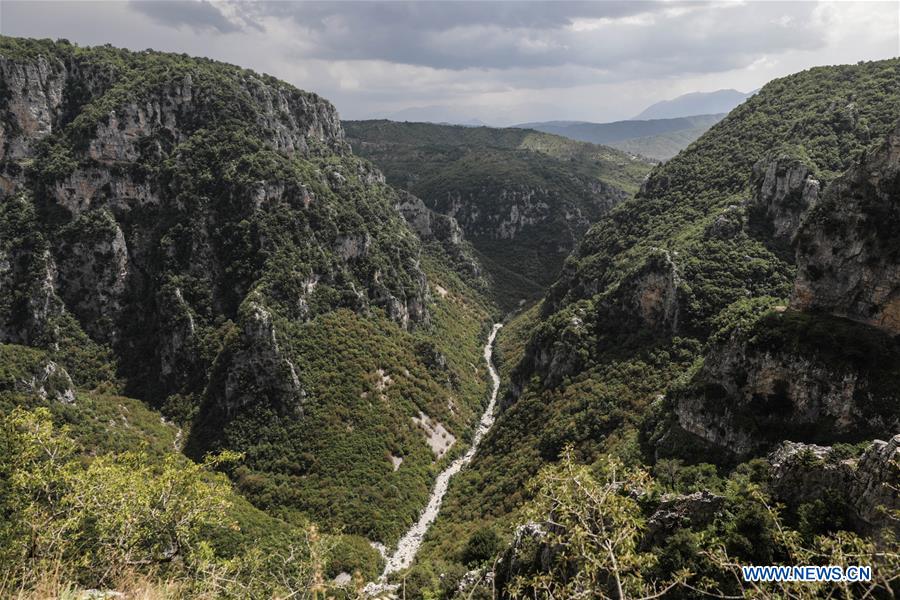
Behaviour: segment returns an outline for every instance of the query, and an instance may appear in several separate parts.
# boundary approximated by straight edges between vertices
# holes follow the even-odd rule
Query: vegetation
[[[381,571],[381,558],[368,541],[392,543],[417,516],[438,469],[463,451],[486,400],[487,384],[481,351],[493,309],[437,244],[422,244],[396,211],[399,196],[369,163],[350,154],[333,107],[317,96],[248,70],[183,55],[78,47],[66,41],[0,39],[1,58],[26,63],[42,57],[48,66],[47,86],[57,86],[62,100],[51,134],[38,141],[20,127],[9,98],[20,90],[2,89],[0,113],[9,135],[0,170],[15,189],[0,201],[0,286],[0,335],[17,345],[0,346],[0,416],[34,410],[71,449],[64,462],[57,497],[39,497],[31,488],[17,491],[17,506],[72,505],[79,513],[47,531],[73,539],[71,548],[48,547],[41,564],[25,565],[21,553],[10,558],[20,569],[3,590],[42,594],[36,583],[57,568],[59,586],[127,587],[129,577],[155,587],[172,584],[182,596],[260,597],[306,595],[343,571],[364,581]],[[415,420],[422,413],[446,427],[448,451],[438,460]],[[101,502],[129,507],[129,538],[109,522],[94,530]],[[83,571],[87,555],[108,547],[110,572]],[[163,508],[149,501],[168,484],[185,492]],[[85,486],[95,486],[99,495],[87,503]],[[71,392],[74,402],[60,402],[56,392]],[[322,527],[322,534],[310,534],[313,521]],[[177,540],[178,557],[166,555]]]
[[[5,574],[0,589],[4,597],[62,597],[82,589],[112,588],[147,597],[181,598],[314,597],[313,591],[323,585],[325,575],[337,569],[353,569],[370,575],[381,568],[370,547],[354,538],[323,536],[312,526],[291,525],[263,514],[235,495],[227,478],[211,469],[241,460],[239,455],[227,452],[196,465],[171,449],[162,457],[149,453],[132,440],[135,450],[84,455],[84,440],[67,427],[54,427],[49,409],[14,409],[0,418],[0,472],[3,476],[0,498],[4,519],[0,534],[0,566]],[[334,589],[339,598],[354,590]]]
[[[510,598],[556,597],[647,598],[749,597],[754,598],[826,598],[889,597],[900,576],[896,540],[889,536],[878,543],[844,531],[836,533],[809,532],[806,536],[791,528],[783,511],[768,499],[764,482],[751,467],[736,471],[726,481],[713,475],[711,480],[687,487],[704,491],[711,482],[721,494],[721,508],[717,516],[692,522],[666,534],[662,542],[648,535],[655,526],[647,514],[657,503],[658,483],[641,469],[628,469],[615,459],[602,455],[591,467],[579,464],[568,449],[557,464],[546,466],[532,484],[534,498],[526,508],[526,515],[541,526],[537,535],[523,540],[505,554],[498,569]],[[739,565],[774,563],[798,565],[873,565],[873,581],[861,583],[744,582]],[[549,556],[538,563],[533,556]]]
[[[459,555],[470,533],[489,526],[508,539],[517,524],[524,521],[533,492],[525,484],[570,444],[573,459],[591,465],[605,455],[616,456],[626,467],[652,469],[673,490],[682,491],[689,480],[715,487],[704,467],[679,465],[677,474],[666,472],[674,463],[656,464],[655,448],[640,431],[672,415],[666,392],[691,380],[707,351],[734,335],[766,352],[776,347],[803,355],[819,355],[824,364],[846,364],[864,369],[874,381],[896,381],[895,341],[866,327],[822,315],[786,313],[765,317],[775,306],[786,304],[794,283],[791,256],[776,252],[765,232],[747,225],[745,200],[749,198],[753,165],[784,143],[806,156],[823,186],[891,130],[900,118],[896,93],[900,68],[895,60],[819,68],[771,82],[675,158],[655,168],[639,194],[621,203],[589,230],[539,308],[519,315],[500,333],[499,347],[504,371],[512,380],[505,400],[506,408],[471,465],[452,485],[442,513],[424,546],[423,556],[430,560]],[[677,449],[674,458],[694,463],[718,462],[713,449],[673,437],[666,442]],[[690,562],[674,546],[666,552],[671,566],[656,582],[662,584]],[[806,522],[823,521],[821,506],[805,507]],[[667,321],[651,311],[667,306],[676,317]],[[894,414],[891,407],[879,400],[879,414]],[[809,528],[794,521],[795,532]]]
[[[525,129],[498,129],[380,121],[347,122],[348,137],[356,152],[372,160],[385,172],[388,182],[423,199],[430,208],[457,218],[493,281],[495,301],[506,310],[516,308],[520,299],[535,299],[557,277],[566,255],[572,250],[585,229],[611,206],[635,190],[651,165],[612,149]],[[519,226],[517,218],[526,222]]]
[[[62,101],[50,136],[26,140],[9,100],[20,90],[0,88],[0,117],[9,135],[0,168],[11,189],[0,203],[0,387],[0,596],[57,596],[86,588],[153,589],[169,597],[351,597],[383,567],[369,540],[391,544],[418,515],[436,473],[465,449],[488,394],[481,349],[494,308],[437,244],[422,244],[395,209],[401,198],[369,163],[349,153],[333,108],[317,97],[252,71],[181,55],[77,47],[70,43],[0,38],[0,56],[10,61],[46,60],[49,87],[58,83]],[[773,504],[765,460],[718,468],[706,450],[676,438],[674,455],[658,461],[649,431],[672,417],[670,393],[690,385],[709,351],[737,336],[752,350],[798,353],[869,374],[880,410],[896,412],[897,340],[838,318],[773,310],[791,293],[794,265],[761,227],[746,226],[752,166],[787,145],[827,184],[900,120],[900,67],[893,61],[817,69],[772,82],[671,161],[656,167],[638,192],[647,164],[613,150],[530,131],[369,122],[350,125],[352,143],[384,168],[391,183],[408,189],[442,212],[457,213],[492,278],[503,309],[515,309],[562,273],[543,301],[516,314],[500,334],[497,355],[504,380],[503,412],[468,469],[457,476],[415,566],[401,577],[411,598],[493,597],[485,572],[511,597],[699,597],[875,596],[896,585],[896,544],[887,532],[876,544],[849,531],[848,501],[840,495],[784,507]],[[734,575],[740,562],[819,562],[823,558],[877,565],[873,587],[744,587]],[[652,536],[656,508],[702,490],[716,496],[715,515]],[[522,198],[546,213],[527,227],[509,234],[458,213],[462,205],[511,217]],[[447,452],[435,455],[421,420],[439,421]],[[521,546],[516,524],[536,522],[543,533]],[[860,448],[845,444],[829,460],[857,457]],[[161,119],[140,119],[144,106],[160,107]],[[593,219],[598,219],[570,257],[564,258]],[[339,590],[330,580],[340,575],[352,583]],[[526,560],[540,549],[546,564]]]
[[[552,122],[528,124],[531,128],[581,141],[597,144],[604,144],[631,154],[635,154],[658,160],[666,160],[673,157],[708,130],[713,125],[723,118],[726,114],[707,114],[687,117],[621,121],[609,123],[569,122]]]

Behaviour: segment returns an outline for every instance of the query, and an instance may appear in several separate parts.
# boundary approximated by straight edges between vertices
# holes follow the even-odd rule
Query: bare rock
[[[888,512],[900,510],[900,433],[887,441],[875,440],[864,451],[860,457],[843,459],[837,457],[834,448],[786,441],[768,457],[772,467],[772,488],[775,498],[795,505],[816,500],[826,500],[831,497],[841,496],[852,509],[854,524],[862,532],[870,532],[888,526],[900,532],[900,522]]]
[[[725,498],[704,490],[685,495],[672,494],[664,496],[661,500],[657,508],[648,520],[646,532],[642,543],[646,547],[651,547],[662,542],[669,535],[677,529],[685,527],[694,527],[701,528],[712,522],[724,507]]]
[[[306,394],[299,380],[298,372],[291,360],[283,355],[277,339],[276,330],[271,313],[261,304],[251,301],[242,312],[240,339],[232,355],[224,388],[224,408],[226,413],[230,413],[245,405],[264,399],[279,406],[298,412],[302,411],[302,403]]]
[[[751,206],[764,214],[766,219],[772,224],[774,237],[788,244],[793,240],[804,218],[817,203],[820,189],[820,182],[814,178],[810,168],[800,160],[791,156],[781,155],[774,159],[762,160],[754,165],[752,177],[753,192]]]
[[[806,221],[797,238],[797,276],[791,302],[792,307],[802,310],[819,310],[861,321],[882,328],[894,334],[900,333],[900,208],[900,127],[878,149],[830,185],[822,200]]]

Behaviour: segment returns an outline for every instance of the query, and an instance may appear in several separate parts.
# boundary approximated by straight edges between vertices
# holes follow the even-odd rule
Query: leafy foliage
[[[246,460],[227,471],[252,503],[299,525],[317,519],[329,536],[346,531],[391,543],[415,517],[439,465],[413,420],[422,410],[457,438],[445,460],[460,452],[485,401],[486,383],[480,352],[491,305],[458,276],[444,252],[422,244],[396,211],[401,198],[369,163],[350,154],[334,108],[323,99],[265,75],[218,62],[182,55],[0,37],[0,56],[27,69],[40,58],[47,67],[47,86],[59,85],[63,103],[52,111],[52,132],[39,140],[22,129],[19,150],[2,154],[0,169],[17,188],[0,202],[0,255],[12,265],[0,273],[4,296],[0,303],[0,330],[5,339],[40,349],[72,375],[78,398],[74,405],[51,407],[56,423],[68,422],[89,441],[116,451],[133,450],[118,423],[151,420],[132,397],[160,409],[182,428],[178,440],[198,462],[211,451],[241,450]],[[18,120],[7,89],[0,103],[4,123]],[[39,404],[29,394],[11,392],[7,406]],[[173,428],[165,425],[166,434],[155,452],[173,444]],[[365,572],[372,570],[371,555],[354,562]],[[103,418],[117,423],[103,432]],[[391,460],[403,460],[395,472]]]
[[[425,550],[426,556],[443,556],[476,528],[492,525],[506,533],[522,520],[521,512],[529,499],[523,484],[570,443],[578,460],[589,464],[605,453],[617,455],[628,465],[653,464],[655,447],[636,431],[671,416],[672,404],[663,398],[674,386],[685,385],[702,365],[703,352],[734,335],[753,337],[762,352],[773,346],[819,355],[824,363],[864,365],[875,381],[896,381],[893,341],[851,323],[821,315],[782,314],[764,317],[791,294],[794,267],[761,231],[743,226],[753,165],[787,143],[806,159],[823,185],[852,164],[871,142],[892,131],[898,119],[898,61],[890,60],[847,66],[817,68],[771,82],[677,156],[656,168],[635,198],[620,203],[589,230],[540,307],[540,315],[529,312],[516,317],[500,334],[500,354],[512,379],[504,411],[467,472],[454,482]],[[693,482],[713,486],[711,466],[677,467],[664,463],[658,467],[670,490],[680,491]],[[692,463],[717,462],[708,448],[670,439]],[[767,517],[755,507],[740,518],[747,533]],[[734,530],[735,546],[767,548],[764,542]],[[674,320],[648,319],[647,307],[668,306]],[[673,545],[667,559],[672,565],[683,564],[682,551]],[[816,520],[815,506],[805,509],[809,530]]]

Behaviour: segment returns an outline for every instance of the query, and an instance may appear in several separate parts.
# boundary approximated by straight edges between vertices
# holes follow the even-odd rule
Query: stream
[[[490,400],[482,415],[471,445],[466,453],[455,460],[437,476],[429,501],[417,521],[401,538],[395,551],[388,559],[381,577],[382,581],[390,574],[408,567],[411,565],[427,531],[438,515],[444,497],[447,491],[450,479],[472,460],[482,439],[494,423],[496,401],[501,380],[492,361],[493,345],[497,334],[503,324],[495,322],[484,347],[483,354],[492,383]]]

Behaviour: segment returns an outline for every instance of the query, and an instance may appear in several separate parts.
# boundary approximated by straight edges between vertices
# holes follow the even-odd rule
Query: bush
[[[498,534],[491,527],[484,527],[475,531],[470,537],[462,553],[462,562],[470,567],[479,565],[494,558],[501,545],[501,540]]]

